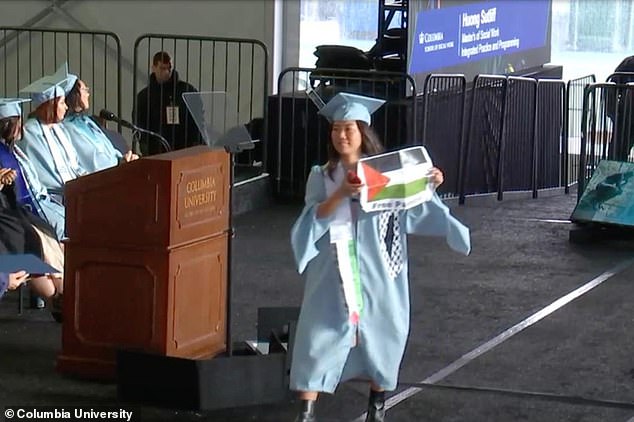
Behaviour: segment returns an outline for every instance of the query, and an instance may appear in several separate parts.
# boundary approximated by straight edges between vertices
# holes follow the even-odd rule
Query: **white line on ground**
[[[473,360],[487,352],[527,328],[584,294],[591,290],[634,263],[634,259],[629,259],[602,274],[573,291],[556,300],[549,305],[498,335],[469,352],[446,367],[438,371],[420,382],[424,384],[434,384],[444,379]],[[416,387],[411,387],[387,399],[385,404],[386,409],[390,409],[405,400],[419,393],[423,389]],[[366,416],[366,412],[352,421],[354,422],[363,422]],[[634,422],[633,418],[626,422]]]

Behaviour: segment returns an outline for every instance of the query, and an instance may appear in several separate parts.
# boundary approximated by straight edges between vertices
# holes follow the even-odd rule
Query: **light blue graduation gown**
[[[332,393],[340,382],[355,378],[373,381],[387,391],[396,389],[399,369],[409,331],[410,306],[407,259],[407,234],[444,236],[452,249],[465,254],[470,252],[470,231],[450,214],[449,210],[435,193],[431,200],[399,214],[400,241],[404,260],[402,271],[391,281],[388,275],[387,266],[380,252],[379,212],[367,213],[361,209],[359,203],[345,200],[339,205],[356,207],[352,214],[357,216],[355,230],[358,263],[362,288],[363,309],[357,325],[349,318],[337,264],[337,257],[329,236],[329,227],[332,217],[316,219],[317,205],[326,199],[325,174],[321,167],[313,167],[306,185],[305,207],[292,228],[291,242],[299,272],[305,274],[304,295],[293,349],[290,386],[292,390],[325,392]],[[354,346],[357,333],[359,342]]]
[[[14,153],[21,169],[22,174],[33,199],[37,209],[32,211],[37,215],[48,222],[55,230],[58,240],[65,238],[65,207],[49,195],[46,188],[41,183],[37,172],[31,162],[26,155],[18,146],[15,146],[16,151]]]
[[[80,166],[90,173],[112,167],[117,165],[122,157],[122,155],[112,144],[106,135],[90,117],[83,113],[73,113],[66,116],[62,123],[70,135],[70,139],[77,153]]]
[[[50,146],[44,134],[42,125],[37,118],[29,118],[24,125],[23,137],[18,143],[21,149],[25,152],[38,175],[41,183],[46,189],[49,194],[59,195],[63,198],[64,181],[57,167],[51,150],[54,148],[64,160],[63,160],[66,165],[73,174],[73,178],[89,173],[77,163],[73,165],[71,157],[77,155],[75,150],[70,151],[56,140]],[[70,141],[70,135],[63,125],[56,124],[59,130],[63,132]]]
[[[65,209],[64,205],[54,199],[47,193],[47,189],[43,186],[39,179],[38,174],[28,158],[25,155],[21,156],[17,156],[18,161],[25,176],[29,188],[36,204],[39,208],[36,213],[38,215],[49,223],[55,230],[58,240],[65,238]]]
[[[54,199],[48,194],[47,189],[43,186],[35,169],[31,162],[24,152],[16,145],[11,148],[7,148],[6,143],[3,139],[0,154],[10,154],[15,158],[17,162],[19,174],[23,179],[31,199],[26,204],[36,209],[30,209],[33,213],[49,223],[54,229],[59,240],[65,237],[65,207],[59,202]]]

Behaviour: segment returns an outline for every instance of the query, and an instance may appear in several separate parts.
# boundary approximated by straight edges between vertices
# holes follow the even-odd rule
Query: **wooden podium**
[[[116,349],[136,350],[159,355],[198,359],[212,357],[226,350],[226,326],[229,230],[230,170],[229,153],[201,146],[148,157],[70,181],[65,187],[67,242],[65,246],[65,290],[64,294],[62,348],[57,364],[61,372],[90,378],[113,379],[116,374]]]

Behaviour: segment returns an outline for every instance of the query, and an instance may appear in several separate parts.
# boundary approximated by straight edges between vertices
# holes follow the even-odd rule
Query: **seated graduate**
[[[122,161],[127,162],[140,158],[129,149],[124,155],[116,149],[101,127],[88,112],[90,105],[89,101],[90,90],[84,81],[76,77],[73,86],[67,87],[65,100],[68,107],[65,118],[62,123],[70,135],[70,140],[76,150],[80,166],[91,173],[115,166]]]
[[[61,240],[65,234],[65,209],[63,205],[48,195],[47,190],[40,181],[39,177],[32,163],[23,151],[17,144],[22,132],[22,112],[20,104],[30,100],[10,98],[0,98],[0,167],[13,170],[15,174],[15,179],[11,186],[15,200],[15,206],[28,211],[48,223],[54,230],[57,239]]]
[[[58,241],[53,228],[40,218],[19,206],[16,200],[16,191],[15,187],[18,174],[15,170],[3,168],[0,172],[0,254],[32,254],[55,268],[62,269],[64,265],[64,256],[62,246]],[[47,300],[52,314],[57,321],[61,321],[61,308],[63,288],[63,279],[61,273],[30,278],[29,284],[34,293]],[[8,289],[14,289],[27,280],[27,276],[25,272],[18,271],[10,273],[3,273],[0,277],[0,297]]]
[[[68,77],[64,65],[54,75],[46,76],[23,88],[20,92],[30,94],[34,110],[24,124],[24,133],[19,145],[29,158],[48,193],[63,204],[63,190],[65,182],[89,173],[79,163],[77,153],[70,140],[70,135],[61,123],[65,115],[67,108],[65,101],[65,87],[69,84],[74,84],[76,78],[73,74]]]

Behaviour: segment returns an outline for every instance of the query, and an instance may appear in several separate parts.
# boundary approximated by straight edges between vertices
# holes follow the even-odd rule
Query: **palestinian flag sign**
[[[362,209],[367,212],[374,211],[391,211],[403,209],[408,209],[431,199],[433,192],[433,186],[429,181],[429,172],[433,166],[432,162],[425,148],[421,146],[417,146],[365,158],[360,160],[357,167],[357,174],[365,186],[361,190],[360,201]]]

